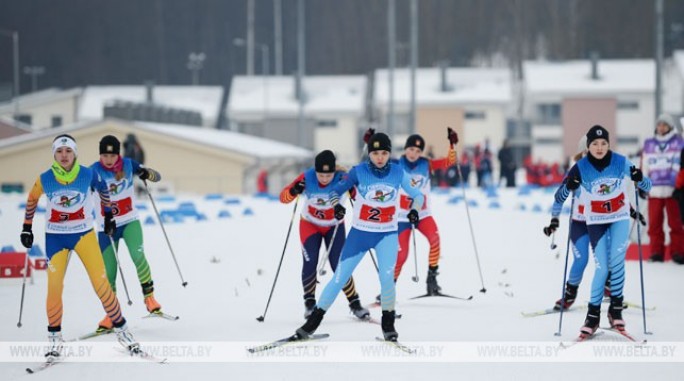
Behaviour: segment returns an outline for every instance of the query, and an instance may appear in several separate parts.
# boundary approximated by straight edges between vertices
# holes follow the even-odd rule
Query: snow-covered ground
[[[616,378],[622,380],[681,379],[684,335],[678,324],[684,311],[680,290],[684,267],[669,263],[643,263],[647,305],[657,309],[647,312],[648,336],[643,334],[642,312],[634,308],[623,312],[630,332],[652,344],[670,343],[676,352],[644,362],[643,356],[614,356],[604,362],[594,356],[580,357],[589,363],[568,362],[572,354],[562,354],[557,363],[538,351],[558,348],[559,341],[573,341],[587,311],[579,308],[563,315],[562,337],[556,337],[559,314],[525,319],[520,312],[550,308],[561,292],[567,232],[567,215],[563,216],[556,236],[557,250],[550,250],[550,240],[540,232],[549,219],[552,194],[540,189],[521,196],[517,190],[498,190],[498,197],[489,197],[481,190],[467,190],[470,210],[486,293],[478,292],[482,288],[464,202],[449,202],[463,195],[460,188],[447,193],[436,193],[432,198],[434,214],[441,232],[442,250],[439,281],[445,293],[462,296],[474,295],[470,302],[442,298],[408,299],[424,293],[428,246],[423,236],[418,235],[418,284],[410,280],[414,272],[413,256],[406,262],[397,288],[397,309],[403,316],[396,324],[402,342],[426,350],[440,348],[436,353],[420,353],[420,359],[383,353],[353,354],[353,350],[368,347],[392,348],[373,339],[381,334],[380,326],[351,320],[344,296],[338,298],[317,332],[331,334],[328,340],[295,347],[271,357],[250,358],[242,348],[247,344],[256,345],[289,335],[304,321],[300,278],[301,264],[298,225],[294,224],[273,298],[263,324],[255,319],[262,315],[280,259],[293,207],[265,198],[179,196],[173,200],[157,199],[160,210],[175,209],[181,202],[192,202],[207,220],[165,224],[187,286],[183,288],[159,224],[144,225],[145,243],[154,278],[157,298],[166,312],[181,316],[179,321],[140,318],[146,314],[133,267],[125,249],[119,252],[133,305],[127,307],[121,283],[118,294],[133,333],[142,344],[160,342],[176,345],[206,345],[216,350],[206,358],[177,357],[168,364],[118,362],[61,364],[37,375],[26,375],[24,368],[32,363],[10,361],[6,349],[10,342],[43,342],[46,338],[45,293],[46,273],[37,271],[34,285],[27,285],[22,328],[16,327],[22,282],[0,279],[0,338],[3,351],[0,366],[1,380],[30,378],[58,380],[85,379],[111,380],[130,379],[184,380],[189,378],[279,380],[310,378],[345,380],[361,378],[406,379],[420,378],[510,380]],[[73,255],[65,283],[63,333],[67,340],[93,330],[104,314],[79,261]],[[21,228],[23,195],[0,197],[0,244],[21,248],[18,237]],[[380,289],[371,258],[364,258],[353,276],[364,304],[370,303]],[[641,304],[638,261],[627,263],[626,301]],[[518,349],[518,354],[473,356],[479,343]],[[115,338],[111,335],[84,342],[111,348],[112,360],[125,361],[125,356],[115,350]],[[591,260],[577,299],[583,303],[588,299],[593,267]],[[592,341],[636,348],[609,331]],[[37,214],[35,226],[36,243],[44,248],[42,229],[44,214]],[[155,215],[150,204],[141,197],[141,221]],[[320,278],[318,295],[331,275]],[[222,358],[216,351],[239,348]],[[231,218],[218,218],[220,211],[229,211]],[[370,311],[379,320],[379,308]],[[602,323],[607,324],[604,305]],[[580,345],[563,351],[581,350]]]

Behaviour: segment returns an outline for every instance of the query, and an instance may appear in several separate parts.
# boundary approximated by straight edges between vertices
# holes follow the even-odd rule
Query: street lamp
[[[196,87],[199,83],[199,73],[203,67],[203,63],[207,57],[204,52],[197,53],[191,52],[188,57],[187,68],[191,71],[192,75],[192,84]]]
[[[262,71],[262,75],[269,76],[269,55],[270,50],[267,44],[256,44],[255,51],[257,47],[260,49],[261,53]],[[247,45],[246,41],[242,38],[233,38],[233,45],[237,47],[246,47]]]
[[[17,31],[0,30],[0,34],[7,36],[12,38],[13,46],[13,76],[14,82],[13,86],[14,110],[14,119],[16,120],[18,116],[19,112],[19,96],[20,92],[19,77],[19,36]]]
[[[45,74],[46,70],[43,66],[25,66],[23,69],[24,74],[30,76],[31,76],[32,86],[32,92],[36,91],[38,87],[38,81],[37,76]]]

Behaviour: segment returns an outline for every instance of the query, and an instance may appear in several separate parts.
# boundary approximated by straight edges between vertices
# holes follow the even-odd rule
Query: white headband
[[[72,148],[71,149],[76,156],[77,154],[77,146],[75,141],[71,138],[66,136],[62,136],[55,140],[52,145],[53,156],[59,148],[64,147]]]

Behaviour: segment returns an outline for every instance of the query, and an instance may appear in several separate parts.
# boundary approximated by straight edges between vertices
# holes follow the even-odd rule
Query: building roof
[[[262,159],[275,159],[284,158],[309,159],[314,154],[310,151],[290,144],[230,131],[180,125],[130,121],[116,121],[119,123],[134,126],[136,130],[141,130],[194,143],[203,146],[207,146],[226,150],[246,156]],[[84,121],[73,125],[37,131],[0,140],[0,149],[28,142],[84,129],[105,125],[105,121]]]
[[[598,61],[598,68],[599,80],[591,79],[591,60],[575,60],[560,62],[548,62],[528,61],[524,62],[523,66],[526,90],[530,93],[561,93],[565,94],[600,95],[624,93],[652,93],[655,89],[655,64],[653,60],[640,59],[620,60],[612,60],[606,59]]]
[[[223,95],[223,87],[219,86],[158,86],[153,87],[153,104],[169,107],[200,112],[204,121],[215,121],[218,117]],[[146,101],[146,85],[114,85],[110,86],[89,86],[85,88],[79,109],[79,120],[99,120],[103,119],[104,106],[111,102],[118,101],[138,102],[142,103]]]
[[[288,76],[235,76],[232,82],[228,104],[228,112],[231,118],[249,115],[262,115],[266,114],[276,117],[295,117],[299,110],[299,105],[294,95],[295,83],[294,77]],[[345,114],[362,115],[364,111],[365,96],[367,81],[366,76],[337,75],[335,76],[306,76],[303,81],[303,85],[306,97],[304,109],[307,114]]]
[[[441,90],[441,68],[417,68],[416,73],[416,103],[420,105],[476,104],[507,104],[512,100],[511,80],[511,73],[509,69],[456,67],[448,68],[446,72],[447,83],[450,90],[445,92]],[[394,70],[394,100],[397,105],[407,105],[410,101],[410,70],[406,68]],[[388,103],[389,97],[389,71],[385,69],[380,69],[375,71],[374,90],[374,99],[377,104],[383,105]]]
[[[79,96],[82,90],[81,88],[74,88],[65,90],[57,88],[50,88],[22,95],[18,98],[20,113],[23,108],[28,108],[35,107],[61,100],[67,98],[71,98]],[[0,103],[0,114],[10,114],[14,112],[15,98],[7,102]]]
[[[138,127],[181,139],[192,141],[203,145],[215,147],[241,153],[248,156],[253,156],[262,159],[275,159],[284,157],[305,159],[312,157],[312,151],[289,144],[241,133],[223,130],[204,128],[191,127],[180,125],[166,124],[143,122],[132,122]]]

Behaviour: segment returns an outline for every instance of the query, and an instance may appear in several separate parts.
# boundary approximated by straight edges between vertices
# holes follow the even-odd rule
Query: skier
[[[346,210],[339,201],[340,196],[355,186],[357,191],[357,201],[353,209],[353,222],[334,277],[326,286],[314,310],[304,325],[296,330],[295,339],[305,339],[314,333],[320,324],[326,311],[331,305],[342,287],[347,281],[367,250],[375,248],[377,254],[381,287],[382,329],[385,341],[396,341],[398,337],[394,324],[395,318],[395,286],[393,277],[398,248],[397,227],[397,211],[398,191],[401,186],[415,200],[407,217],[414,225],[419,222],[418,210],[422,207],[424,196],[410,185],[410,178],[400,166],[390,162],[391,142],[385,133],[376,133],[368,139],[368,153],[369,159],[353,167],[347,176],[333,187],[331,202],[334,206],[335,219],[343,220]]]
[[[154,285],[149,264],[145,256],[142,230],[137,211],[134,206],[134,176],[147,181],[158,182],[161,178],[159,173],[128,157],[124,158],[120,157],[121,143],[115,136],[107,135],[100,140],[99,145],[100,161],[94,163],[90,166],[95,172],[106,184],[110,195],[112,214],[117,227],[111,239],[104,229],[104,210],[102,209],[97,213],[98,231],[98,239],[104,262],[110,286],[116,293],[117,261],[114,250],[118,250],[120,238],[124,240],[137,271],[138,278],[140,282],[146,308],[150,314],[161,312],[161,306],[154,297]],[[98,331],[110,331],[114,324],[107,314],[99,323]],[[112,247],[112,241],[116,247]]]
[[[684,229],[677,202],[673,196],[677,174],[680,168],[679,157],[684,147],[684,139],[675,128],[675,121],[669,114],[662,114],[656,121],[656,125],[653,137],[648,139],[644,142],[642,158],[642,170],[653,181],[653,186],[648,196],[648,208],[649,224],[648,233],[650,240],[650,261],[657,262],[664,262],[665,234],[663,226],[666,212],[670,231],[670,252],[673,258],[684,256]]]
[[[139,346],[128,329],[116,296],[106,279],[105,268],[93,228],[93,212],[92,191],[97,190],[100,196],[101,206],[105,215],[104,220],[105,232],[111,236],[115,231],[116,225],[110,205],[109,194],[105,184],[94,171],[79,164],[77,160],[77,147],[75,139],[68,134],[56,136],[52,144],[54,162],[50,168],[39,176],[28,196],[22,233],[20,237],[22,245],[27,248],[31,248],[33,243],[32,223],[40,196],[45,193],[47,200],[45,245],[48,262],[48,272],[47,309],[49,346],[46,355],[49,361],[60,359],[64,341],[61,332],[63,309],[62,297],[64,277],[71,251],[76,252],[85,267],[93,287],[113,325],[113,329],[120,343],[132,352],[139,350]]]
[[[341,251],[346,239],[346,231],[344,221],[335,219],[333,207],[331,203],[333,186],[340,181],[345,172],[336,168],[336,159],[334,153],[329,150],[324,150],[315,157],[315,165],[301,174],[290,184],[283,189],[280,194],[280,202],[285,203],[290,203],[301,194],[306,195],[306,202],[302,210],[299,228],[302,247],[303,266],[301,275],[304,294],[305,313],[303,317],[308,318],[313,311],[316,304],[315,293],[317,281],[317,270],[320,248],[323,240],[329,252],[329,259],[332,270],[336,271]],[[358,293],[356,291],[353,278],[349,277],[348,281],[343,288],[348,300],[351,311],[358,319],[367,319],[370,315],[369,311],[361,305]],[[348,193],[344,193],[339,202],[344,204]]]
[[[429,266],[426,283],[428,295],[436,295],[441,291],[441,287],[437,284],[438,267],[440,255],[440,239],[438,229],[429,207],[428,196],[430,192],[430,179],[433,169],[445,169],[456,163],[456,153],[452,146],[458,143],[458,134],[448,127],[448,138],[450,146],[447,158],[432,160],[422,157],[425,141],[420,135],[415,134],[408,137],[404,147],[405,153],[397,162],[411,178],[410,183],[412,187],[421,192],[425,200],[419,213],[420,221],[414,228],[419,231],[427,238],[430,246],[429,259]],[[412,230],[412,225],[407,216],[409,212],[412,199],[401,189],[400,196],[398,220],[399,250],[394,275],[395,283],[407,259],[409,251],[409,242]]]
[[[651,181],[625,157],[610,150],[608,130],[596,124],[586,133],[588,152],[587,156],[581,159],[571,168],[563,185],[562,192],[565,196],[581,187],[581,197],[589,238],[597,264],[592,284],[591,298],[589,302],[587,315],[583,326],[580,331],[580,337],[585,338],[594,334],[599,327],[601,303],[606,280],[610,271],[611,297],[608,318],[612,327],[620,331],[625,331],[625,323],[622,318],[623,300],[622,294],[625,278],[625,270],[624,266],[626,249],[628,241],[630,210],[627,193],[628,184],[623,178],[627,176],[642,190],[648,192],[651,187]]]

